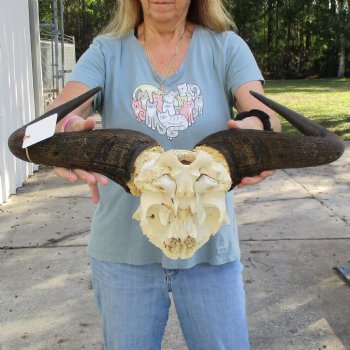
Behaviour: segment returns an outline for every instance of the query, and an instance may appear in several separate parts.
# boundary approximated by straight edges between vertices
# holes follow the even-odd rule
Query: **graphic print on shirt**
[[[197,117],[203,114],[203,100],[200,87],[195,84],[184,83],[178,85],[176,90],[164,92],[155,86],[148,84],[143,84],[139,86],[134,90],[131,104],[136,121],[144,123],[150,128],[165,136],[170,140],[178,136],[181,131],[185,130],[195,123]]]

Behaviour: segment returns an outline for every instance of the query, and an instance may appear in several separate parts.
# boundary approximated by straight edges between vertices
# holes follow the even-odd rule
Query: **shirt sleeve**
[[[253,81],[260,80],[263,84],[264,79],[256,61],[250,49],[244,40],[236,34],[232,32],[227,32],[226,49],[226,74],[228,87],[231,91],[233,95],[240,86],[248,82]]]
[[[98,111],[101,107],[104,94],[105,81],[106,75],[106,64],[105,53],[103,49],[103,46],[99,38],[95,38],[93,42],[90,46],[85,52],[79,59],[77,63],[74,67],[72,72],[69,78],[69,81],[74,81],[79,82],[87,86],[91,89],[99,86],[101,89],[99,93],[94,96],[94,109]]]

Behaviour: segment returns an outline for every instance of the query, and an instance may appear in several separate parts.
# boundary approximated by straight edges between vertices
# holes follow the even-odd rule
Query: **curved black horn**
[[[96,87],[75,98],[74,99],[67,102],[48,111],[39,117],[35,119],[29,123],[20,128],[19,130],[25,129],[28,125],[33,124],[56,113],[57,113],[57,122],[58,122],[62,119],[69,113],[81,105],[94,95],[99,91],[101,90],[101,87]]]
[[[56,113],[57,113],[57,123],[61,120],[69,113],[78,107],[98,92],[102,87],[96,87],[83,94],[47,112],[21,127],[15,131],[11,134],[8,140],[8,144],[9,148],[14,155],[22,159],[20,155],[22,154],[18,146],[22,145],[25,134],[26,129],[28,126],[46,118]],[[26,158],[22,160],[28,161]]]
[[[335,135],[327,129],[323,127],[317,123],[307,118],[301,114],[282,105],[270,99],[265,96],[253,91],[250,91],[250,94],[267,106],[279,114],[291,124],[298,130],[302,133],[307,136],[319,136],[323,137],[333,135]]]
[[[69,168],[78,168],[90,171],[94,171],[105,175],[122,186],[128,193],[130,189],[127,185],[133,173],[133,169],[136,158],[145,150],[153,147],[157,147],[158,143],[152,138],[140,132],[124,129],[109,129],[59,133],[55,134],[51,137],[27,148],[27,150],[22,148],[23,139],[26,127],[34,122],[31,122],[17,130],[9,137],[8,144],[11,151],[15,156],[25,161],[39,164]],[[58,112],[58,121],[62,119],[65,115],[76,108],[96,93],[100,89],[98,88],[89,91],[73,100],[66,103],[46,113],[34,121],[35,122]]]
[[[206,146],[211,147],[219,151],[224,157],[230,169],[233,183],[232,187],[238,184],[243,177],[256,175],[265,170],[309,167],[327,164],[336,160],[344,153],[344,146],[342,140],[335,134],[326,129],[298,113],[283,106],[255,92],[250,92],[262,102],[270,107],[295,126],[295,127],[305,135],[286,134],[267,131],[236,129],[232,129],[218,132],[208,136],[198,143],[196,147]]]

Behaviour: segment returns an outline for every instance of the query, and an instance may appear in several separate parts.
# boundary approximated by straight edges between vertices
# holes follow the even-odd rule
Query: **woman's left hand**
[[[263,126],[260,120],[256,117],[249,117],[240,121],[230,120],[229,120],[227,124],[229,129],[239,128],[244,129],[248,129],[263,130]],[[257,184],[262,181],[269,176],[273,175],[275,172],[275,170],[270,170],[268,171],[264,171],[262,172],[258,175],[251,177],[244,177],[238,185],[238,188],[242,188],[248,185],[253,185]]]

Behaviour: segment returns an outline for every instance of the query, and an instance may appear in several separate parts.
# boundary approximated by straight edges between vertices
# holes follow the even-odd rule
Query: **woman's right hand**
[[[80,169],[70,169],[59,167],[55,167],[54,171],[56,175],[71,183],[75,183],[80,180],[85,181],[88,185],[90,190],[91,198],[93,203],[98,203],[100,198],[98,187],[98,182],[102,185],[107,185],[108,181],[106,177],[98,173],[94,172],[90,172]],[[86,119],[81,118],[79,119],[75,119],[69,122],[66,127],[64,131],[79,131],[90,130],[95,127],[96,122],[94,117],[89,117]]]

